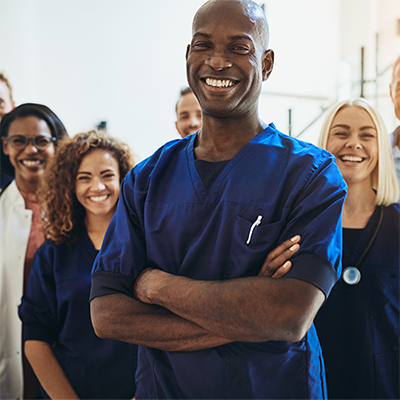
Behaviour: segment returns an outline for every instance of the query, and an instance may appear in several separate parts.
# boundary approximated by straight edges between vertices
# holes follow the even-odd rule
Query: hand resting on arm
[[[115,339],[168,351],[192,351],[215,347],[236,340],[220,335],[190,319],[179,315],[167,307],[154,304],[145,304],[142,299],[149,303],[138,290],[146,291],[146,282],[150,279],[149,272],[161,272],[163,271],[147,269],[139,277],[136,282],[135,289],[138,300],[122,294],[114,294],[96,298],[91,301],[91,310],[93,326],[97,335],[103,338],[110,338]],[[296,236],[290,240],[286,241],[268,254],[258,276],[250,279],[258,281],[271,280],[276,281],[280,279],[259,279],[263,278],[280,278],[290,270],[291,264],[289,260],[299,248],[300,236]],[[242,278],[231,281],[241,281],[249,278]],[[175,277],[184,281],[188,278]],[[203,281],[188,280],[195,283]],[[217,281],[215,283],[220,284],[225,281]],[[165,276],[173,276],[165,273]]]

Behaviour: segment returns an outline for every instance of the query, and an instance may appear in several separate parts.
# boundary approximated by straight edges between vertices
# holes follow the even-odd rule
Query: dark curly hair
[[[0,124],[0,131],[1,137],[7,137],[11,123],[18,119],[30,116],[34,116],[45,121],[47,124],[53,136],[57,139],[54,143],[57,148],[60,140],[68,136],[67,132],[63,124],[56,114],[51,109],[44,105],[32,103],[25,103],[17,107],[3,117]],[[15,178],[14,169],[11,163],[8,156],[3,153],[3,141],[0,141],[1,172],[2,175],[11,178]]]
[[[88,132],[78,134],[74,137],[61,143],[57,152],[57,156],[52,159],[41,180],[41,184],[38,195],[42,208],[43,231],[46,237],[51,239],[57,244],[64,242],[70,244],[77,240],[76,229],[84,220],[86,212],[84,208],[77,199],[75,192],[76,176],[83,158],[93,150],[100,149],[109,152],[118,162],[121,182],[134,164],[132,153],[127,145],[99,131],[93,130]]]

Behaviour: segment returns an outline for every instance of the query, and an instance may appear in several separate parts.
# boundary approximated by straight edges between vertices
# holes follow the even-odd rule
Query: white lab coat
[[[0,395],[1,399],[23,399],[22,337],[22,324],[18,316],[18,309],[23,293],[24,267],[25,256],[32,222],[32,211],[25,209],[25,202],[16,185],[15,180],[1,193],[0,200]]]

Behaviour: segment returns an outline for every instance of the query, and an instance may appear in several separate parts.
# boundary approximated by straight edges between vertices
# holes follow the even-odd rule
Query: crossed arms
[[[101,337],[115,339],[168,351],[192,351],[210,348],[236,341],[260,342],[269,340],[298,341],[305,335],[325,298],[321,290],[309,283],[293,278],[278,279],[287,273],[291,266],[289,259],[299,248],[300,237],[296,236],[285,242],[269,253],[258,276],[218,281],[199,281],[153,269],[145,269],[135,282],[134,298],[121,294],[113,294],[95,298],[91,302],[92,321],[96,334]]]

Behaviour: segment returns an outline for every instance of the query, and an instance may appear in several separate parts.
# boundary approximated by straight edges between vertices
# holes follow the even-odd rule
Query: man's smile
[[[236,82],[232,80],[228,79],[221,80],[219,79],[206,78],[205,80],[203,79],[208,86],[217,87],[232,87]]]

